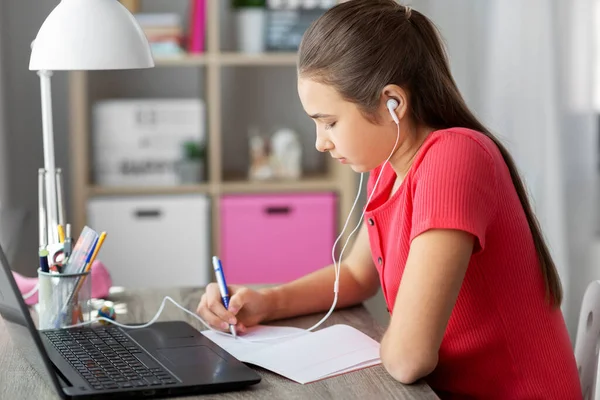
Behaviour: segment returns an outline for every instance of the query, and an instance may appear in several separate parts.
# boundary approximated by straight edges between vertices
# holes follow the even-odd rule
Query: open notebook
[[[302,384],[308,383],[371,366],[381,363],[379,352],[380,344],[356,329],[346,325],[335,325],[313,332],[308,332],[303,329],[288,327],[266,326],[260,325],[248,329],[247,333],[235,339],[231,336],[222,334],[212,331],[202,331],[204,335],[241,361],[264,368]]]

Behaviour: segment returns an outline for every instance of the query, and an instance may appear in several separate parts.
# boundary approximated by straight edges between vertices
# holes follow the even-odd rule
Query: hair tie
[[[405,10],[405,14],[407,19],[410,19],[412,10],[410,6],[404,6]]]

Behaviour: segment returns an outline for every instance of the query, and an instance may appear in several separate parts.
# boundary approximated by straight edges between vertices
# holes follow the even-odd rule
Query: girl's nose
[[[316,142],[315,145],[316,149],[320,152],[324,152],[331,151],[334,147],[333,143],[331,141],[321,137],[317,136]]]

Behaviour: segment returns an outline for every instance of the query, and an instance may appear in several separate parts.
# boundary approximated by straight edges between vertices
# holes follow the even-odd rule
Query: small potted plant
[[[204,164],[206,152],[205,144],[197,141],[187,141],[182,144],[182,158],[178,164],[178,168],[177,168],[181,184],[193,184],[201,182],[204,178]]]
[[[232,0],[232,6],[235,12],[237,29],[237,42],[239,51],[246,53],[262,53],[265,49],[266,10],[266,0]]]

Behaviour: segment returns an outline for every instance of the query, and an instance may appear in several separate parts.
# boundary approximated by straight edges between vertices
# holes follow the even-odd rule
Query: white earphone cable
[[[395,152],[399,141],[400,133],[399,123],[397,123],[397,137],[391,153],[383,164],[370,195],[369,196],[357,224],[348,237],[341,251],[337,263],[335,256],[335,249],[339,240],[341,239],[349,222],[351,216],[359,198],[361,191],[363,179],[363,173],[361,173],[359,187],[354,203],[351,209],[341,232],[334,243],[332,250],[332,257],[334,265],[335,276],[334,287],[334,299],[332,305],[326,315],[318,322],[313,326],[307,329],[307,331],[312,331],[322,324],[332,313],[334,311],[337,304],[339,288],[339,281],[341,265],[343,254],[352,236],[360,227],[363,222],[363,218],[367,208],[374,194],[386,164],[387,164]]]
[[[164,297],[158,310],[152,319],[150,319],[147,323],[136,325],[128,325],[103,317],[94,318],[93,320],[87,321],[80,323],[66,326],[62,329],[71,328],[75,328],[89,325],[95,322],[104,321],[122,328],[131,329],[141,329],[149,327],[157,321],[161,314],[166,304],[167,300],[186,313],[198,320],[208,329],[219,334],[226,336],[231,336],[231,334],[220,331],[213,328],[205,321],[200,317],[179,304],[169,296]],[[247,340],[239,337],[246,342]]]
[[[347,227],[354,209],[358,202],[360,195],[363,182],[363,173],[360,174],[360,181],[358,191],[355,199],[341,232],[335,241],[332,250],[332,256],[335,274],[334,287],[334,297],[333,302],[329,310],[323,318],[313,326],[298,334],[294,334],[277,337],[271,337],[267,339],[258,339],[250,340],[238,336],[236,339],[247,342],[259,342],[297,336],[312,331],[322,324],[334,312],[338,299],[340,270],[344,252],[353,234],[356,232],[363,222],[363,218],[367,208],[374,194],[385,167],[395,152],[399,141],[400,133],[400,128],[397,122],[397,134],[396,141],[391,153],[383,164],[371,192],[363,209],[357,225],[351,232],[341,250],[340,255],[337,262],[335,256],[335,249]],[[84,322],[64,327],[65,329],[85,326],[100,321],[104,321],[126,329],[140,329],[149,327],[157,321],[161,314],[166,304],[167,300],[171,302],[177,307],[201,322],[206,328],[212,331],[225,336],[232,336],[231,334],[214,329],[198,315],[188,310],[179,304],[167,295],[163,300],[159,308],[154,317],[144,324],[136,325],[126,325],[104,317],[100,317]],[[37,286],[24,296],[31,295],[37,291]]]

